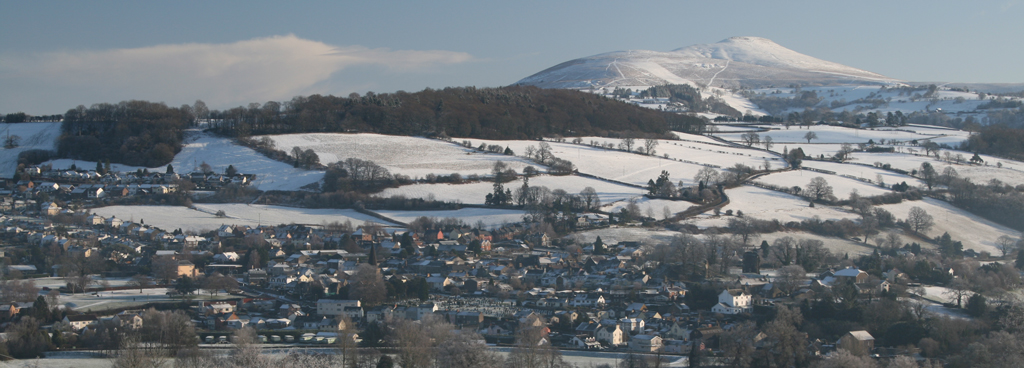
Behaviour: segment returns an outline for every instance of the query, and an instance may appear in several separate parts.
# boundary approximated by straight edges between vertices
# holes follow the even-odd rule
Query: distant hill
[[[667,52],[636,50],[610,52],[564,62],[523,79],[515,84],[533,85],[545,88],[572,88],[661,85],[666,84],[688,84],[699,87],[709,86],[730,88],[743,87],[756,88],[797,84],[805,86],[840,84],[880,84],[897,81],[886,76],[805,55],[784,47],[768,39],[756,37],[734,37],[712,44],[693,45]]]

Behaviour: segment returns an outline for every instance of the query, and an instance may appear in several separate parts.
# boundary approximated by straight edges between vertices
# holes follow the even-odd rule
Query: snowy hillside
[[[420,137],[394,136],[375,134],[348,134],[328,133],[326,134],[297,134],[268,136],[273,140],[278,148],[290,152],[293,147],[298,147],[303,150],[312,149],[324,164],[355,158],[372,161],[386,168],[393,174],[400,174],[415,178],[422,178],[429,174],[446,175],[457,173],[464,176],[473,175],[489,175],[496,161],[503,161],[511,168],[520,171],[531,163],[524,159],[505,155],[483,153],[448,142]]]
[[[8,149],[4,148],[0,148],[0,178],[13,178],[17,167],[18,157],[20,153],[30,150],[43,150],[52,151],[56,150],[56,141],[60,134],[61,122],[45,122],[43,123],[28,123],[0,124],[0,138],[6,139],[8,136],[16,136],[20,137],[19,143],[18,147]]]
[[[889,80],[885,76],[840,64],[819,59],[793,51],[765,38],[755,37],[734,37],[712,44],[693,45],[672,51],[681,55],[696,58],[703,58],[718,59],[776,68],[800,69],[810,71],[858,77],[868,79]]]
[[[896,81],[881,75],[807,56],[786,48],[767,39],[754,37],[735,37],[713,44],[689,46],[668,52],[637,50],[611,52],[568,61],[557,65],[521,80],[517,84],[535,85],[546,88],[578,88],[620,86],[645,86],[669,84],[688,84],[697,87],[754,87],[783,86],[792,84],[807,85],[827,85],[856,83],[863,84],[890,83]]]
[[[343,223],[348,221],[357,226],[367,221],[389,226],[394,225],[376,218],[362,214],[350,209],[308,209],[277,206],[235,204],[197,204],[195,209],[179,206],[111,206],[91,209],[90,212],[106,217],[114,216],[126,221],[131,220],[167,230],[180,228],[186,231],[194,231],[198,232],[215,230],[222,225],[245,225],[249,226],[287,224],[319,225],[336,222]],[[215,217],[216,212],[222,209],[228,217]]]

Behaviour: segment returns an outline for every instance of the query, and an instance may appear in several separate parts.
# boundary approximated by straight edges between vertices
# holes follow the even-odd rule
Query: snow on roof
[[[835,272],[834,275],[840,277],[856,277],[860,274],[865,272],[855,268],[848,268]]]
[[[868,333],[868,332],[864,330],[861,330],[857,331],[849,331],[850,335],[856,339],[861,341],[874,340],[873,336]]]

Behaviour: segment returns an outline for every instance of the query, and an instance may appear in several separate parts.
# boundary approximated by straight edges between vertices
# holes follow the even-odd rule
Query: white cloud
[[[115,102],[127,99],[141,99],[178,104],[202,99],[211,106],[228,106],[272,100],[286,100],[296,95],[311,93],[313,87],[326,81],[334,74],[347,68],[358,66],[383,67],[387,72],[414,73],[436,66],[463,63],[473,59],[468,53],[438,50],[392,50],[384,48],[373,49],[361,46],[336,46],[288,35],[254,39],[225,44],[209,44],[193,43],[95,51],[65,51],[30,54],[18,54],[7,52],[0,54],[0,84],[6,85],[0,92],[0,108],[4,111],[31,111],[35,113],[57,113],[80,104],[88,105],[97,102]]]

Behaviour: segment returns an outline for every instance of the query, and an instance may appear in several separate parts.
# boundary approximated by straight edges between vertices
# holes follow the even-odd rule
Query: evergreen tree
[[[173,174],[174,172],[174,170],[173,165],[169,164],[168,164],[166,169],[166,173],[169,174]]]
[[[606,250],[603,242],[600,236],[598,236],[595,241],[594,244],[594,254],[597,255],[604,254]]]

